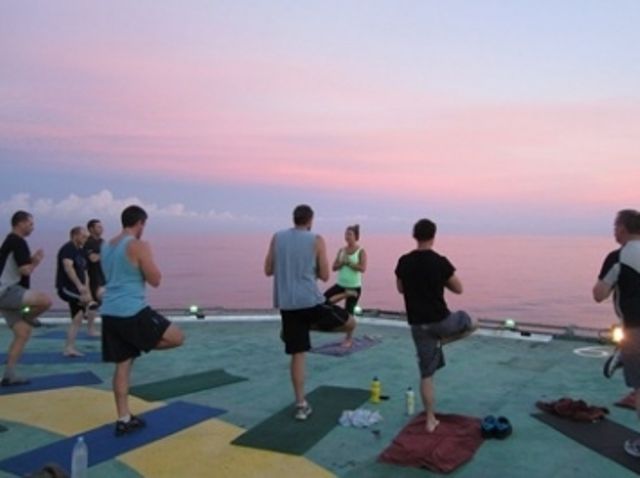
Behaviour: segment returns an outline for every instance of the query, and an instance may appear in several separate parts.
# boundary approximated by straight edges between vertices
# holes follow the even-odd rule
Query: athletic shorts
[[[320,304],[311,308],[292,310],[281,310],[282,328],[282,337],[285,343],[285,351],[288,355],[307,351],[311,349],[310,334],[310,330],[315,329],[323,331],[332,331],[345,325],[349,318],[349,314],[345,310],[338,306],[330,304]]]
[[[627,386],[636,389],[640,388],[640,327],[625,327],[624,332],[624,338],[621,343],[623,370],[625,382]]]
[[[70,291],[66,288],[62,288],[57,291],[59,297],[68,304],[72,320],[79,312],[84,310],[84,305],[81,301],[78,293]]]
[[[171,324],[169,320],[149,307],[146,307],[132,317],[118,317],[106,315],[102,315],[102,361],[119,363],[140,356],[142,352],[148,352],[156,347]]]
[[[471,317],[465,311],[458,311],[452,313],[440,322],[425,324],[419,324],[411,325],[411,331],[416,350],[421,377],[426,378],[431,377],[437,370],[445,366],[444,355],[442,350],[441,339],[458,335],[471,329],[472,325]]]
[[[6,324],[11,328],[22,318],[22,311],[24,295],[28,290],[18,284],[7,287],[0,295],[0,314],[4,316]]]
[[[343,293],[347,290],[357,291],[357,296],[350,296],[346,298],[345,305],[346,310],[349,314],[354,315],[354,311],[357,304],[361,295],[361,287],[346,288],[338,284],[335,284],[327,290],[324,294],[325,298],[328,300],[333,296]]]

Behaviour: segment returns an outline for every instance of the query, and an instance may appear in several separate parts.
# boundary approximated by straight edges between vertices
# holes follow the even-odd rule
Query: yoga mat
[[[68,357],[63,355],[62,351],[58,352],[31,352],[25,353],[20,357],[19,364],[46,364],[81,363],[96,363],[102,361],[102,357],[101,352],[85,352],[83,357]],[[7,355],[6,353],[0,353],[0,363],[6,363]]]
[[[224,410],[178,401],[140,415],[147,421],[147,426],[132,433],[118,437],[114,435],[114,422],[49,444],[6,459],[0,462],[1,470],[21,476],[39,469],[49,462],[56,462],[69,472],[72,451],[78,436],[83,436],[88,448],[88,461],[89,467],[114,458],[141,446],[148,444],[225,412]]]
[[[352,354],[369,348],[378,344],[382,341],[379,339],[367,336],[357,337],[353,338],[351,347],[343,347],[340,342],[333,342],[325,344],[312,348],[309,352],[320,354],[341,357],[347,356]]]
[[[426,416],[423,412],[411,420],[396,436],[388,447],[379,455],[378,461],[398,465],[422,468],[441,473],[449,473],[471,460],[484,441],[481,435],[481,420],[478,418],[452,414],[435,414],[440,423],[434,431],[429,433],[425,430]]]
[[[290,405],[263,421],[235,439],[232,444],[297,455],[302,455],[319,441],[338,424],[338,420],[343,410],[358,408],[363,402],[369,398],[369,391],[358,389],[329,386],[321,386],[306,396],[313,410],[312,414],[304,421],[294,420],[295,407]]]
[[[622,446],[627,439],[640,438],[637,432],[607,419],[603,419],[597,422],[578,422],[545,413],[536,413],[532,416],[595,452],[601,454],[640,475],[640,460],[627,454]]]
[[[224,385],[241,381],[249,380],[247,378],[229,374],[222,369],[217,369],[190,375],[185,375],[161,381],[138,385],[134,386],[130,388],[130,394],[149,401],[162,400]]]
[[[32,337],[42,339],[67,339],[67,330],[52,330]],[[76,340],[81,340],[98,341],[102,340],[100,336],[91,336],[85,331],[79,331],[76,337]]]
[[[81,372],[43,376],[30,378],[30,383],[22,385],[0,386],[0,396],[4,395],[62,388],[75,386],[99,384],[103,381],[93,373],[88,371]]]

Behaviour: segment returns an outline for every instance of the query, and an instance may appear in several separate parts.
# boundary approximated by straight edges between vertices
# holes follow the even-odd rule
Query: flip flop
[[[509,436],[512,432],[512,426],[510,422],[507,418],[503,416],[499,416],[496,420],[496,427],[494,433],[494,437],[498,439],[504,439]]]
[[[482,420],[481,427],[481,434],[483,438],[493,438],[497,427],[497,422],[496,418],[492,415],[488,415]]]

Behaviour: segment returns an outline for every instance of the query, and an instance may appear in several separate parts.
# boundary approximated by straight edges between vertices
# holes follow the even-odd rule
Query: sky
[[[95,216],[116,223],[121,208],[135,202],[148,209],[157,228],[170,231],[266,231],[288,226],[294,205],[308,202],[316,212],[316,228],[332,232],[357,221],[365,232],[406,232],[419,217],[433,218],[442,230],[453,233],[560,234],[610,234],[615,211],[640,205],[640,1],[595,1],[405,0],[318,1],[112,0],[105,2],[81,0],[3,0],[0,10],[0,220],[6,223],[15,209],[29,209],[42,229],[67,228]]]

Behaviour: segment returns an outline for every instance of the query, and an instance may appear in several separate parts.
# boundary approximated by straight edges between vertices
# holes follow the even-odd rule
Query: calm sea
[[[605,254],[616,246],[612,238],[601,237],[515,236],[439,236],[436,243],[436,250],[449,258],[456,267],[465,289],[462,296],[448,295],[450,308],[463,308],[477,317],[501,319],[507,318],[549,324],[607,327],[616,321],[611,303],[595,304],[591,297],[591,290]],[[246,308],[271,308],[271,281],[263,275],[263,261],[271,234],[216,235],[148,236],[157,262],[164,274],[160,289],[150,289],[150,303],[157,308],[183,308],[193,303],[205,307]],[[365,275],[361,305],[365,308],[389,310],[403,310],[402,298],[395,290],[394,268],[398,257],[415,246],[411,238],[403,235],[370,235],[362,238],[361,244],[368,252],[369,266]],[[43,244],[36,235],[30,242],[32,248],[45,247],[46,259],[33,277],[33,286],[52,292],[57,248],[66,240],[62,235],[58,244]],[[334,237],[325,235],[331,260],[343,242],[341,233]],[[56,298],[56,309],[64,305]]]

